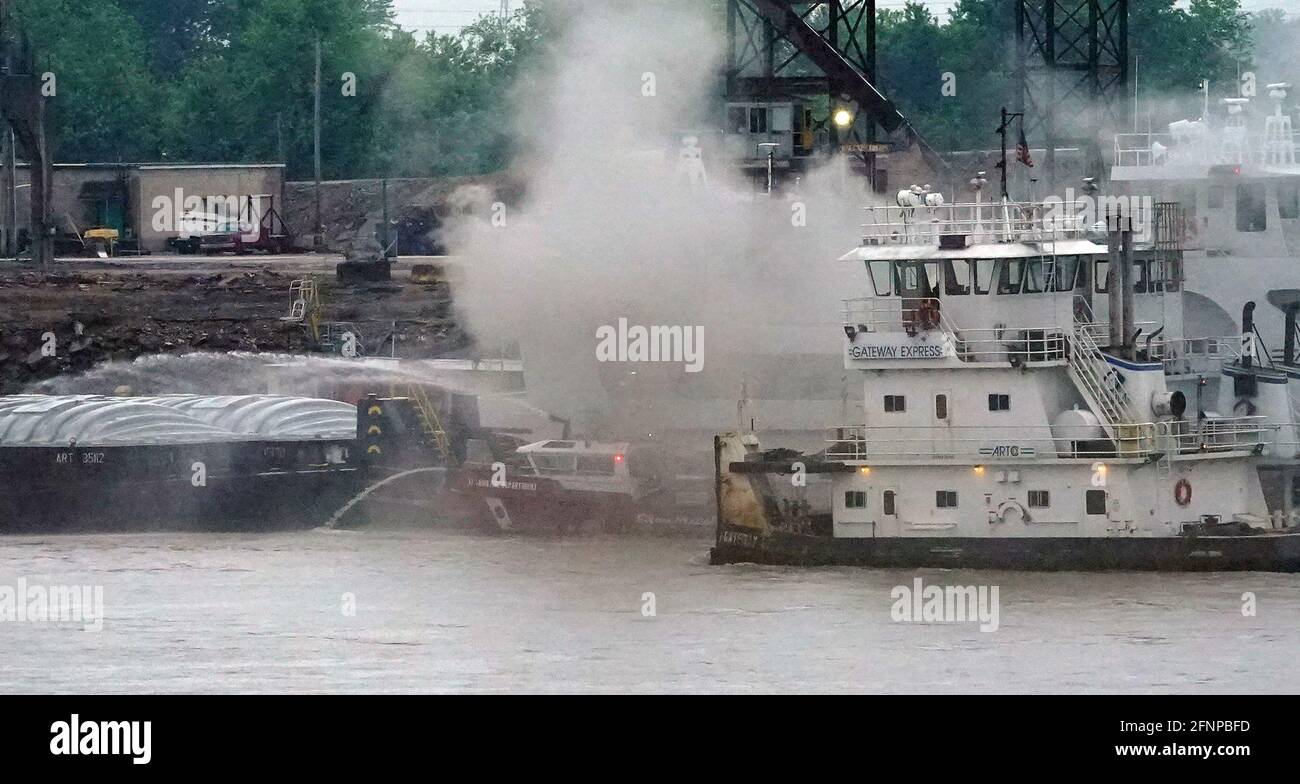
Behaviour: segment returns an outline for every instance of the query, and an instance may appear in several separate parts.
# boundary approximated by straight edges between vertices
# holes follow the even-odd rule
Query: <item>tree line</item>
[[[506,20],[489,15],[454,34],[417,35],[398,26],[389,0],[17,0],[13,11],[38,52],[38,66],[57,75],[57,91],[48,108],[48,134],[56,160],[63,162],[157,160],[192,161],[284,161],[292,178],[310,178],[313,152],[313,91],[316,41],[323,43],[323,176],[337,178],[465,175],[500,170],[511,160],[509,91],[558,32],[561,23],[544,0],[531,0]],[[878,81],[933,145],[942,150],[988,147],[998,105],[1010,104],[1009,56],[1009,0],[960,0],[944,20],[916,2],[878,13]],[[1191,95],[1201,77],[1226,86],[1256,57],[1274,54],[1285,65],[1300,35],[1300,23],[1279,12],[1243,14],[1237,0],[1194,0],[1184,9],[1171,0],[1133,0],[1130,25],[1131,51],[1138,60],[1144,92]],[[955,77],[955,95],[942,95],[945,73]],[[723,0],[709,0],[723,26]]]

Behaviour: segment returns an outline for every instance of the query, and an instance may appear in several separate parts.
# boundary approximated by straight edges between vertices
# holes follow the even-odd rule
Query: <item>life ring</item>
[[[1192,496],[1192,487],[1190,483],[1186,478],[1182,478],[1176,484],[1174,490],[1174,496],[1176,503],[1180,506],[1186,506],[1190,503]]]

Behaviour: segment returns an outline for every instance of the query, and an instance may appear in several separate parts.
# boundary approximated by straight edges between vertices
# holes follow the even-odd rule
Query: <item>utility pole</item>
[[[0,117],[0,181],[0,191],[3,197],[3,223],[4,229],[3,246],[0,251],[5,257],[16,259],[18,251],[16,234],[17,230],[16,177],[16,139],[12,129],[6,120]],[[0,0],[0,33],[7,33],[8,13],[8,0]],[[6,64],[6,71],[10,67]]]
[[[277,162],[283,164],[287,163],[285,153],[283,126],[283,119],[282,112],[277,112],[276,117],[277,153]]]
[[[1009,129],[1011,120],[1024,117],[1023,113],[1010,113],[1002,106],[1001,113],[1001,122],[997,132],[1000,136],[1001,142],[1001,153],[999,162],[997,166],[1001,171],[1001,198],[1004,203],[1009,200],[1008,177],[1007,144],[1006,136]]]
[[[23,145],[29,165],[30,178],[32,258],[44,273],[53,257],[53,225],[50,214],[50,202],[52,191],[52,168],[44,128],[45,109],[42,79],[36,69],[30,46],[22,33],[13,29],[12,20],[4,15],[7,3],[0,6],[0,62],[5,66],[0,71],[0,110],[16,141]],[[11,204],[8,213],[14,213]]]
[[[16,199],[16,160],[14,150],[16,142],[12,131],[6,123],[0,122],[0,142],[3,146],[0,156],[0,193],[3,197],[3,223],[4,229],[3,246],[0,250],[0,254],[7,258],[17,258],[16,231],[17,218]]]
[[[321,106],[322,84],[322,38],[321,33],[317,32],[315,47],[314,127],[314,169],[315,191],[315,211],[314,244],[319,248],[323,243],[322,203],[321,188]]]

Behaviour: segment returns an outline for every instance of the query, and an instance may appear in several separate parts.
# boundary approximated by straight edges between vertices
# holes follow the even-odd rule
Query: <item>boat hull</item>
[[[213,478],[200,488],[185,480],[140,481],[114,484],[75,482],[55,487],[27,488],[20,492],[0,492],[0,534],[119,532],[188,530],[211,531],[265,531],[302,529],[320,526],[338,509],[367,485],[370,476],[363,470],[296,472]]]
[[[940,537],[844,538],[777,532],[761,535],[736,527],[723,527],[711,552],[712,564],[749,563],[804,566],[840,565],[900,568],[932,567],[1054,571],[1253,571],[1300,572],[1300,532],[1252,535],[1119,538],[1075,537],[974,538]]]
[[[438,506],[445,522],[470,526],[494,532],[656,531],[707,535],[713,517],[708,511],[677,508],[671,499],[635,498],[630,494],[573,489],[551,478],[533,476],[495,483],[491,469],[465,468],[452,477]]]

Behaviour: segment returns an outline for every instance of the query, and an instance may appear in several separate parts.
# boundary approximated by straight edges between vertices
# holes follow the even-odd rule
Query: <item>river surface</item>
[[[163,534],[0,538],[0,586],[103,586],[103,630],[87,631],[82,623],[0,619],[0,693],[499,692],[924,692],[1299,692],[1300,686],[1300,576],[1264,574],[1187,575],[1032,573],[708,566],[706,538],[515,538],[416,529],[411,531],[311,531],[265,535]],[[998,587],[998,629],[986,633],[979,622],[924,623],[893,620],[891,590],[925,583]],[[1242,614],[1245,593],[1255,594],[1254,615]]]

